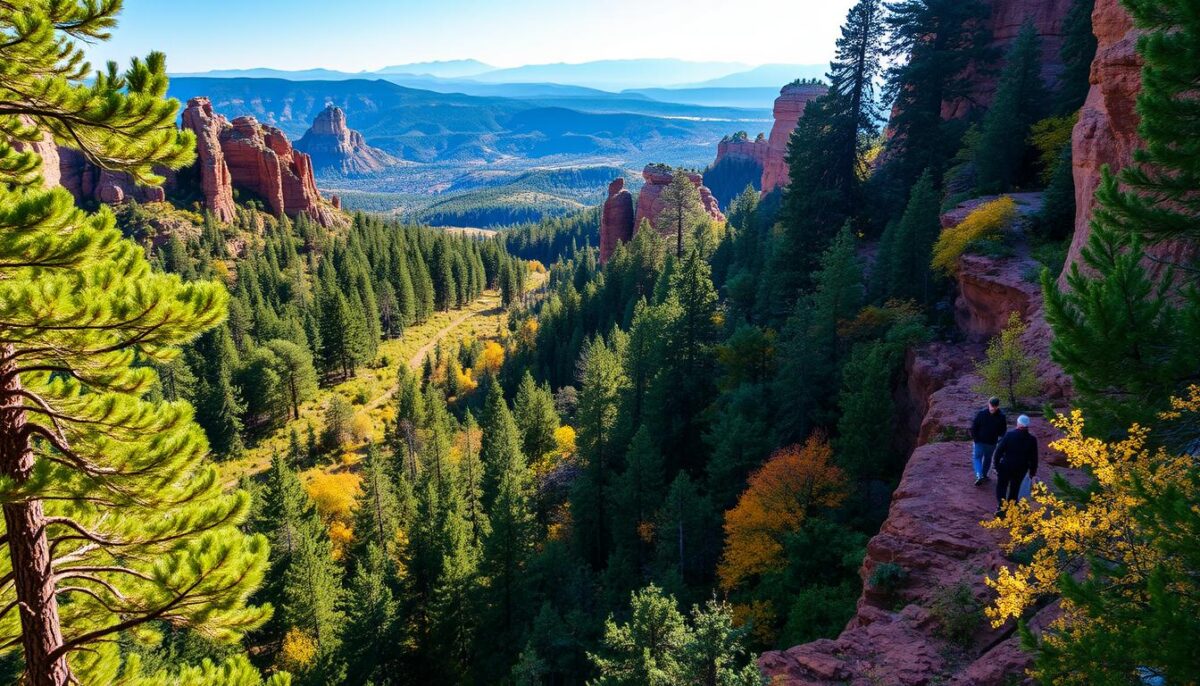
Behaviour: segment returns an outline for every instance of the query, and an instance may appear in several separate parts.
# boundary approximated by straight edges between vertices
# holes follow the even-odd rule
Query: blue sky
[[[94,66],[111,59],[121,62],[155,49],[166,51],[170,72],[259,67],[298,69],[321,67],[350,71],[371,70],[387,65],[441,59],[473,58],[502,67],[538,63],[648,57],[763,63],[823,64],[831,56],[837,30],[853,0],[423,0],[128,0],[113,38],[88,50]]]

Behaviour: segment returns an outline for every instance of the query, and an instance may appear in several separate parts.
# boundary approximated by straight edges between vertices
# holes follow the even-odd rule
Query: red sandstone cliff
[[[619,244],[631,240],[635,229],[633,201],[632,195],[625,187],[625,181],[622,176],[609,183],[607,198],[602,209],[600,232],[600,262],[605,263]]]
[[[756,163],[760,166],[765,166],[768,154],[769,144],[764,134],[759,133],[755,140],[751,140],[743,133],[732,136],[726,136],[718,143],[717,154],[712,166],[714,168],[726,159],[739,160],[748,160]]]
[[[117,204],[130,200],[134,200],[140,203],[159,202],[166,200],[163,187],[140,186],[128,174],[99,168],[87,160],[83,154],[72,148],[60,147],[57,152],[59,160],[59,184],[71,192],[77,200],[93,200],[107,204]]]
[[[183,114],[183,125],[195,132],[197,140],[197,164],[206,207],[224,222],[234,218],[233,188],[245,189],[261,198],[269,212],[294,217],[303,214],[326,227],[344,223],[344,216],[320,195],[315,183],[311,161],[305,153],[294,150],[287,138],[279,129],[261,124],[253,117],[239,117],[230,122],[213,111],[209,98],[199,97],[190,100]]]
[[[992,489],[971,486],[969,441],[957,440],[981,403],[973,363],[983,352],[979,343],[950,344],[937,342],[911,351],[906,360],[907,382],[900,392],[909,430],[916,432],[916,443],[880,532],[870,540],[860,573],[865,585],[856,613],[840,636],[763,654],[759,664],[775,685],[804,686],[891,684],[913,686],[935,682],[976,686],[999,686],[1021,678],[1030,660],[1020,649],[1011,624],[996,631],[981,623],[965,647],[950,643],[937,635],[938,622],[928,608],[939,589],[963,582],[982,604],[993,597],[982,579],[1007,563],[998,549],[1003,533],[983,529],[978,522],[990,517],[996,505]],[[956,319],[969,339],[982,340],[997,333],[1012,310],[1021,314],[1029,326],[1023,340],[1028,351],[1038,358],[1044,400],[1061,407],[1069,394],[1069,379],[1048,358],[1050,334],[1044,319],[1040,288],[1025,275],[1038,266],[1021,249],[1016,256],[998,259],[969,254],[960,261]],[[885,597],[867,583],[876,565],[896,563],[910,576],[895,597]],[[1055,471],[1078,483],[1081,475],[1063,467],[1061,456],[1044,449],[1043,457],[1049,464],[1038,476],[1048,480]],[[1057,433],[1044,421],[1035,417],[1032,429],[1044,447]],[[1033,617],[1033,627],[1042,626],[1054,613],[1053,606]]]
[[[638,197],[635,227],[644,219],[648,220],[652,226],[663,208],[660,198],[662,191],[671,181],[674,173],[671,168],[663,165],[649,164],[643,170],[644,183]],[[688,172],[688,177],[699,190],[701,203],[704,210],[714,221],[723,222],[725,218],[709,189],[703,183],[700,174]]]
[[[326,170],[342,174],[368,174],[377,172],[397,163],[396,159],[382,150],[369,146],[360,132],[348,128],[345,114],[342,109],[329,104],[315,119],[311,127],[295,144],[295,149],[309,154],[315,170],[322,171]]]
[[[976,107],[985,107],[990,103],[996,87],[996,79],[1002,59],[1026,22],[1031,22],[1039,39],[1042,77],[1049,86],[1054,87],[1065,68],[1059,55],[1064,39],[1064,22],[1073,0],[992,0],[987,29],[991,37],[989,44],[997,57],[997,62],[989,65],[987,69],[971,69],[971,91],[965,99],[947,103],[943,107],[943,116],[948,119],[967,115]]]
[[[773,112],[774,122],[769,138],[764,160],[761,188],[764,194],[787,185],[789,180],[786,158],[788,142],[808,103],[824,94],[828,90],[824,85],[804,84],[789,84],[781,89],[779,97],[775,100]]]
[[[197,97],[189,100],[182,116],[182,127],[192,130],[196,136],[197,154],[196,165],[206,208],[220,221],[232,222],[236,214],[232,190],[232,180],[221,149],[220,132],[229,125],[222,115],[214,113],[210,100],[205,97]]]

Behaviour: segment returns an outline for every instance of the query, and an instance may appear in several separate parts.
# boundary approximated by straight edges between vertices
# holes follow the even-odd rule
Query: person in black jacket
[[[979,486],[987,480],[992,458],[996,445],[1007,429],[1007,417],[1000,409],[1000,400],[997,396],[989,399],[987,407],[977,412],[972,422],[969,433],[973,443],[973,464],[975,476],[975,485]]]
[[[1007,432],[997,444],[993,458],[993,464],[997,474],[996,494],[998,502],[997,517],[1002,516],[1005,501],[1014,502],[1018,499],[1021,485],[1025,475],[1029,474],[1031,478],[1036,476],[1038,463],[1038,446],[1036,438],[1029,431],[1030,418],[1022,414],[1017,420],[1017,428]]]

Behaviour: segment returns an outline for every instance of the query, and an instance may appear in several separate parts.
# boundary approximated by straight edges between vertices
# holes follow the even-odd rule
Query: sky
[[[723,62],[821,64],[830,60],[840,24],[854,0],[215,0],[192,2],[174,0],[128,0],[111,39],[87,51],[94,67],[114,59],[121,65],[152,50],[165,51],[170,73],[261,67],[285,69],[327,68],[346,71],[374,70],[389,65],[424,61],[473,58],[501,68],[542,63],[654,57]]]

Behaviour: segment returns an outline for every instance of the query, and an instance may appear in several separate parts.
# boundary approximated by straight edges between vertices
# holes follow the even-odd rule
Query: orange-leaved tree
[[[747,487],[735,507],[726,513],[724,528],[726,539],[724,554],[718,568],[721,588],[729,592],[766,573],[782,568],[785,563],[784,540],[787,535],[799,530],[814,508],[837,507],[846,497],[846,479],[844,473],[832,460],[832,451],[826,436],[818,432],[810,436],[803,445],[795,444],[777,450],[762,467],[750,476]]]

